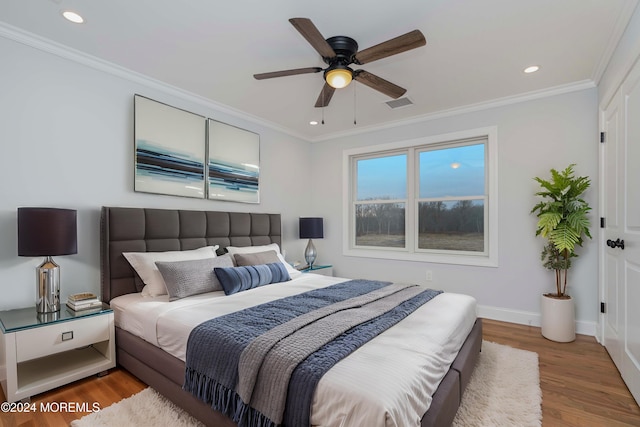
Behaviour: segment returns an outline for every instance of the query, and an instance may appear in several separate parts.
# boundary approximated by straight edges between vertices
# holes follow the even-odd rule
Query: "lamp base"
[[[313,264],[315,261],[317,256],[317,252],[315,247],[312,241],[312,239],[309,239],[309,240],[304,253],[306,262],[309,266],[309,268],[312,268]]]
[[[37,295],[36,308],[38,313],[52,313],[60,310],[60,268],[49,255],[40,266],[36,268],[37,278]]]

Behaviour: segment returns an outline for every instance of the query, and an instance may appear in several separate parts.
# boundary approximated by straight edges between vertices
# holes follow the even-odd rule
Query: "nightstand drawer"
[[[103,315],[97,315],[78,320],[59,323],[22,331],[16,333],[16,357],[18,363],[24,361],[86,346],[98,342],[110,340],[109,327],[109,316]]]

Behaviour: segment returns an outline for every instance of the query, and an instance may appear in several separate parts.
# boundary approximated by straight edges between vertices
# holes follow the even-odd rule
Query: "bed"
[[[139,252],[185,251],[216,245],[221,249],[231,246],[239,248],[274,244],[282,245],[280,214],[201,211],[112,207],[103,207],[101,214],[101,285],[103,302],[113,303],[116,320],[116,352],[118,364],[201,421],[208,426],[236,426],[231,419],[207,405],[182,388],[185,378],[184,346],[177,342],[186,339],[172,338],[160,343],[147,335],[155,328],[151,322],[152,312],[159,320],[156,327],[192,323],[196,320],[184,321],[176,308],[185,305],[187,311],[199,313],[198,307],[213,306],[224,298],[203,301],[211,296],[204,294],[169,302],[165,295],[144,299],[140,294],[144,284],[122,253]],[[422,402],[427,411],[415,421],[417,426],[446,426],[451,424],[480,352],[482,339],[482,319],[476,319],[474,311],[468,334],[465,329],[460,349],[452,356],[453,360],[441,379],[436,380],[437,389],[429,396],[422,396],[420,390],[414,394],[427,402]],[[250,292],[258,298],[272,299],[281,296],[278,292],[297,293],[296,286],[306,290],[310,286],[330,286],[346,280],[311,274],[305,274],[287,283],[287,291],[282,291],[286,287],[271,285]],[[140,301],[153,308],[136,318],[129,315]],[[232,299],[237,295],[232,295],[217,306],[224,307],[230,301],[239,301],[242,306],[245,297]],[[314,417],[322,416],[322,399],[313,406]],[[330,382],[333,370],[340,371],[337,364],[321,381]],[[438,299],[453,298],[448,304],[459,304],[454,293]],[[349,363],[358,357],[355,353],[339,363]],[[431,308],[447,313],[451,308]],[[374,340],[362,347],[375,347]],[[127,317],[135,319],[126,325]],[[399,323],[409,323],[410,317]],[[323,395],[318,385],[319,397]],[[317,423],[325,426],[325,420]],[[428,302],[425,306],[436,306]]]

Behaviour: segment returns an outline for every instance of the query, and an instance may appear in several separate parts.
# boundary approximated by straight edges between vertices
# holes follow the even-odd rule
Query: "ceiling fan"
[[[358,52],[358,43],[352,38],[345,36],[336,36],[325,39],[309,18],[292,18],[288,20],[322,57],[323,61],[328,64],[328,68],[314,67],[302,68],[255,74],[254,78],[258,80],[302,74],[324,72],[325,84],[316,102],[315,107],[324,107],[328,105],[336,89],[346,87],[353,79],[395,99],[401,97],[407,90],[371,73],[361,69],[355,70],[349,66],[353,64],[361,65],[410,50],[425,45],[426,41],[424,36],[418,29]]]

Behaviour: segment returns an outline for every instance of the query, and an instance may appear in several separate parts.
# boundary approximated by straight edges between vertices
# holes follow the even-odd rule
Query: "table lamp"
[[[37,278],[37,296],[36,307],[38,313],[52,313],[60,310],[60,268],[53,260],[51,256],[77,254],[77,214],[75,210],[66,209],[31,207],[20,207],[18,211],[18,256],[46,256],[44,262],[36,268]]]
[[[308,238],[309,240],[305,250],[305,260],[311,270],[317,256],[317,252],[312,240],[315,238],[323,238],[323,218],[317,217],[308,217],[304,218],[299,218],[299,236],[301,239]]]

